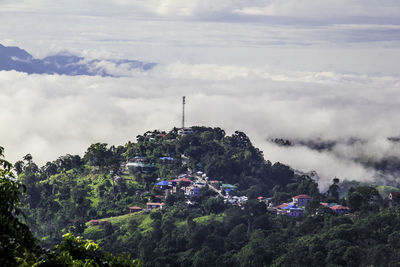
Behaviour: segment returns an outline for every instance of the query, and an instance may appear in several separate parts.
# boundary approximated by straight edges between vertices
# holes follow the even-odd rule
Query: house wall
[[[305,206],[313,199],[305,198],[300,198],[302,199],[297,199],[298,206]]]

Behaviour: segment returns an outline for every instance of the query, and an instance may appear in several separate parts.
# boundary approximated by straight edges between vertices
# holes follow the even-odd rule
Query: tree
[[[95,143],[97,144],[92,144],[87,150],[84,156],[84,161],[90,165],[93,166],[106,167],[107,158],[113,153],[111,151],[107,149],[107,144],[105,143]]]
[[[219,213],[223,211],[225,206],[223,200],[220,198],[215,197],[211,197],[209,198],[208,198],[204,205],[204,208],[207,213]]]
[[[32,161],[33,158],[31,154],[26,154],[23,158],[27,163],[28,165],[33,162]]]
[[[75,237],[69,233],[64,235],[61,243],[55,246],[53,250],[45,254],[40,258],[37,259],[35,266],[41,266],[45,267],[50,266],[79,266],[88,267],[92,266],[129,267],[140,267],[142,263],[138,260],[132,260],[129,255],[113,256],[109,253],[103,253],[97,243],[91,240],[86,240],[80,237]]]
[[[349,208],[353,211],[361,211],[365,213],[369,213],[370,212],[379,210],[382,200],[380,196],[378,191],[374,187],[370,186],[358,186],[354,191],[354,192],[348,194],[348,202]]]
[[[247,245],[242,248],[237,255],[237,257],[240,263],[240,266],[269,266],[272,260],[272,253],[268,249],[268,242],[265,237],[264,233],[260,230],[255,230],[252,234],[250,239]]]
[[[339,179],[335,177],[333,180],[333,182],[331,186],[330,184],[328,191],[327,190],[328,195],[332,200],[336,202],[339,201],[339,190],[340,192],[339,184],[340,180]]]
[[[14,165],[14,168],[17,174],[18,175],[22,173],[24,169],[24,165],[25,165],[23,161],[19,160],[21,161],[17,161]]]
[[[0,250],[1,254],[0,261],[0,266],[16,266],[17,264],[18,258],[26,257],[27,254],[31,254],[39,251],[36,240],[27,226],[19,220],[19,216],[23,216],[20,206],[20,201],[19,197],[20,193],[25,191],[25,187],[13,178],[12,168],[12,164],[3,159],[4,148],[0,146]]]
[[[72,155],[68,154],[63,156],[62,156],[57,159],[54,164],[61,170],[59,171],[67,171],[71,169],[80,167],[82,165],[82,161],[79,155]],[[47,167],[51,167],[51,170],[52,172],[54,167],[50,165],[52,164],[46,164]]]
[[[46,165],[41,168],[41,170],[45,177],[50,177],[51,175],[55,175],[57,172],[57,165],[55,163],[51,162],[47,162]]]

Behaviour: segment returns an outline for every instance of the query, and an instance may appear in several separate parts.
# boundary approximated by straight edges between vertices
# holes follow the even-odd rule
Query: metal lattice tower
[[[182,129],[184,129],[185,117],[185,96],[183,96],[182,99]]]

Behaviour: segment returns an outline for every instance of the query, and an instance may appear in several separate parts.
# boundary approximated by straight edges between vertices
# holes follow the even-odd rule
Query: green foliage
[[[114,256],[108,253],[103,253],[99,248],[98,244],[97,244],[91,240],[86,240],[81,237],[75,237],[68,233],[63,236],[63,241],[59,244],[55,246],[53,250],[47,253],[40,259],[31,266],[41,266],[45,267],[50,266],[75,266],[90,267],[111,266],[132,267],[137,267],[141,266],[141,262],[138,260],[132,260],[129,255],[124,255]]]
[[[15,266],[19,260],[25,258],[29,255],[38,251],[35,239],[27,226],[19,220],[23,215],[20,205],[19,195],[25,191],[25,187],[14,179],[12,171],[12,164],[3,159],[4,148],[0,147],[0,256],[0,266]]]
[[[99,143],[89,147],[83,158],[67,155],[38,168],[30,155],[14,165],[19,180],[27,184],[27,196],[23,197],[28,223],[43,246],[52,250],[39,259],[35,256],[30,258],[48,266],[52,263],[81,266],[100,266],[105,262],[111,266],[132,266],[132,260],[126,255],[114,257],[97,249],[97,243],[105,250],[115,254],[127,253],[141,260],[144,266],[382,266],[393,266],[399,262],[400,213],[397,209],[385,210],[382,199],[373,187],[334,180],[327,194],[320,194],[317,182],[308,176],[295,174],[291,168],[280,163],[271,164],[241,131],[228,136],[221,128],[193,127],[193,135],[177,136],[177,129],[159,136],[160,131],[149,131],[137,137],[136,141],[117,147]],[[236,194],[249,196],[250,201],[239,207],[226,204],[210,190],[202,189],[196,205],[187,207],[183,194],[170,195],[165,199],[167,205],[161,210],[128,214],[128,206],[145,206],[146,202],[153,201],[155,195],[162,194],[155,185],[156,179],[169,180],[189,170],[194,171],[202,170],[213,180],[219,180],[238,186]],[[259,196],[272,197],[275,204],[290,201],[293,195],[306,194],[313,196],[313,201],[307,206],[305,216],[294,218],[274,214],[262,203],[255,199]],[[330,200],[349,206],[354,213],[346,216],[337,215],[329,207],[322,207],[318,202]],[[130,171],[125,170],[124,163],[135,160],[136,155],[152,168],[134,168]],[[72,232],[85,238],[78,238],[68,235],[61,241],[60,233]],[[99,219],[100,223],[110,223],[91,226],[87,221],[91,219]],[[164,156],[173,157],[173,161],[160,160]],[[346,199],[342,198],[344,190],[349,192]]]
[[[19,220],[24,216],[20,207],[20,194],[25,192],[25,186],[14,179],[12,171],[12,164],[3,159],[3,148],[0,146],[0,266],[83,266],[87,267],[96,266],[142,266],[139,260],[131,260],[129,255],[123,255],[115,257],[108,253],[102,253],[97,244],[89,240],[85,240],[80,237],[74,237],[69,233],[64,235],[64,240],[59,244],[55,245],[54,249],[50,251],[44,251],[38,245],[29,228]],[[28,176],[38,171],[37,168],[30,168],[34,164],[32,161],[32,156],[29,154],[23,158],[28,162],[27,167],[23,167]],[[84,205],[84,199],[82,199],[82,191],[76,191],[72,193],[72,198],[76,201],[78,205]],[[79,222],[76,227],[80,226]]]
[[[219,213],[223,211],[225,207],[223,200],[221,198],[217,198],[211,197],[212,198],[208,198],[204,205],[204,209],[208,214],[213,213]]]
[[[375,212],[379,210],[380,206],[383,205],[381,196],[379,194],[376,188],[369,186],[358,186],[353,192],[349,192],[348,197],[348,205],[352,211],[359,211],[365,213]]]

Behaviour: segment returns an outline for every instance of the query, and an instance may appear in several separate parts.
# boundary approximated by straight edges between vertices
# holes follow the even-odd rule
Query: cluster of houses
[[[171,194],[183,193],[189,200],[188,200],[191,204],[190,199],[199,197],[200,189],[206,185],[202,182],[196,181],[191,181],[195,176],[187,174],[182,174],[175,179],[169,180],[163,180],[159,179],[159,180],[155,185],[159,191],[161,195],[154,196],[159,199],[162,199]],[[135,206],[129,207],[129,213],[135,213],[141,211],[146,212],[155,209],[162,209],[166,204],[162,202],[148,202],[145,209],[140,208],[142,207]]]
[[[135,206],[129,207],[129,214],[140,212],[148,212],[154,209],[162,209],[166,205],[161,201],[171,194],[182,194],[186,197],[188,206],[196,203],[195,199],[199,197],[201,188],[205,187],[206,183],[212,191],[213,190],[224,198],[224,203],[241,206],[248,201],[248,197],[236,195],[237,186],[230,184],[222,183],[216,180],[210,180],[203,172],[199,171],[195,173],[180,174],[176,179],[166,180],[158,179],[155,186],[159,194],[153,197],[160,200],[160,202],[150,202],[146,204],[146,208]],[[278,214],[295,217],[303,215],[307,204],[312,201],[312,197],[306,194],[302,194],[293,197],[291,202],[287,203],[283,203],[277,206],[273,206],[272,198],[258,197],[258,201],[263,202],[267,205],[268,209]],[[156,166],[147,162],[145,157],[137,156],[125,165],[125,169],[134,168],[138,168],[142,171],[150,170]],[[329,208],[337,214],[349,214],[349,208],[335,203],[328,203],[320,202],[320,205]],[[108,221],[91,220],[89,225],[107,225]],[[394,201],[400,200],[400,193],[394,193],[389,196]],[[162,161],[173,161],[174,158],[167,156],[159,158]],[[186,157],[182,157],[183,162]]]
[[[305,207],[306,207],[308,203],[312,201],[312,197],[308,195],[304,194],[303,194],[292,197],[292,202],[288,203],[283,203],[277,206],[272,208],[277,214],[288,215],[294,217],[300,216],[304,214]],[[320,205],[323,206],[330,208],[333,211],[338,214],[348,214],[349,212],[349,207],[340,205],[341,204],[334,203],[330,203],[320,202]]]
[[[244,196],[232,196],[227,194],[227,195],[224,196],[224,203],[228,203],[232,205],[242,206],[242,205],[248,201],[248,197]]]
[[[193,181],[193,176],[188,174],[183,174],[179,176],[178,177],[178,178],[170,180],[162,180],[160,179],[155,185],[162,193],[162,194],[166,196],[170,194],[176,194],[180,192],[183,192],[185,196],[190,197],[198,197],[199,195],[200,189],[205,186],[205,184],[197,181]]]
[[[199,197],[200,190],[208,184],[209,188],[218,193],[219,195],[224,197],[224,202],[227,203],[240,206],[245,203],[248,199],[246,196],[234,196],[233,193],[238,187],[234,185],[221,183],[216,180],[210,180],[203,172],[199,171],[198,172],[189,174],[181,174],[176,179],[168,180],[163,180],[159,178],[157,183],[154,185],[160,194],[155,197],[162,199],[171,194],[181,194],[183,193],[187,200],[187,204],[191,205],[195,203],[195,199]],[[129,212],[134,213],[140,211],[148,211],[154,209],[162,209],[165,203],[159,202],[154,203],[147,203],[147,208],[145,209],[135,206],[129,207]],[[223,192],[227,193],[224,195],[221,193]]]

